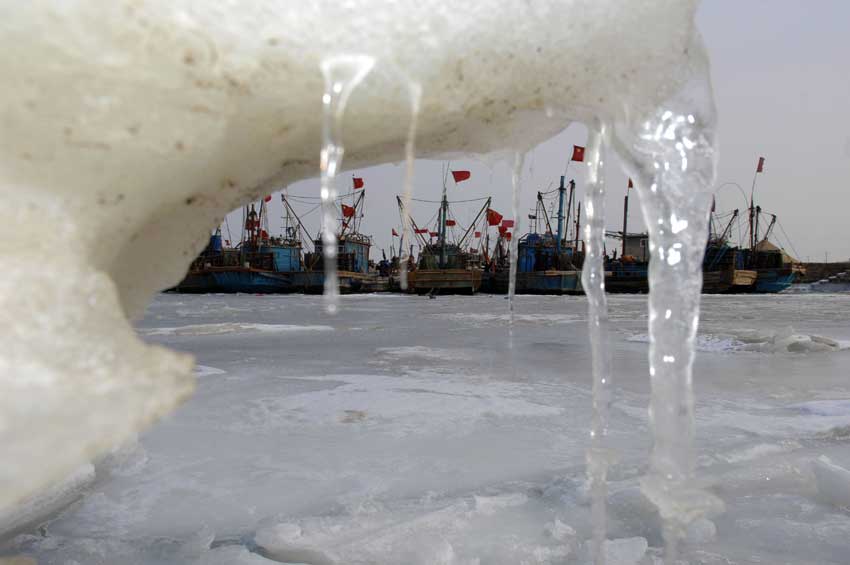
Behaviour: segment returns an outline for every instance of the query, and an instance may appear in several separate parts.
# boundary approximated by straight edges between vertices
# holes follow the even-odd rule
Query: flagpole
[[[749,213],[750,246],[751,249],[754,249],[756,244],[756,235],[754,232],[754,215],[755,211],[754,206],[754,191],[760,169],[763,163],[763,157],[759,157],[759,164],[756,169],[751,186],[751,195]]]

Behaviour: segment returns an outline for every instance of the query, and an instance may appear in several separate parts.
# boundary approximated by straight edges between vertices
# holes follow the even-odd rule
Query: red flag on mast
[[[394,237],[398,237],[399,235],[395,229],[393,227],[392,232],[392,236]]]
[[[353,177],[353,189],[360,189],[364,187],[364,179],[359,177]]]
[[[355,214],[355,208],[344,204],[342,204],[342,213],[344,217],[353,217]]]
[[[462,170],[458,171],[451,171],[455,183],[459,183],[469,179],[471,175],[470,171],[466,170]]]
[[[489,226],[496,226],[500,224],[503,218],[504,217],[493,209],[488,209],[487,214],[487,218]]]
[[[456,225],[456,221],[452,219],[448,219],[445,221],[445,225],[448,226],[454,226]]]
[[[631,178],[629,178],[628,181],[628,189],[634,188],[633,182]]]
[[[571,161],[583,162],[584,160],[585,147],[574,145]]]
[[[763,157],[759,157],[759,160],[756,173],[762,173],[764,168],[765,158]]]
[[[513,228],[514,226],[514,220],[503,220],[501,223],[502,226],[506,228]]]
[[[272,200],[272,196],[270,195],[268,195],[264,197],[264,202],[270,202]]]

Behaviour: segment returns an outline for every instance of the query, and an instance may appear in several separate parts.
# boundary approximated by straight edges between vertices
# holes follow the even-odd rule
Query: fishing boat
[[[777,222],[777,215],[763,212],[760,206],[751,203],[749,218],[750,248],[744,251],[744,259],[746,267],[756,272],[756,281],[751,291],[757,293],[777,293],[786,290],[805,273],[804,265],[781,248],[770,241],[770,237]],[[770,216],[770,220],[763,234],[760,229],[765,215]]]
[[[610,231],[606,232],[606,237],[621,240],[620,256],[615,249],[611,256],[605,255],[605,290],[610,293],[649,293],[648,275],[649,261],[649,238],[647,233],[628,233],[629,192],[634,187],[630,178],[624,199],[623,218],[623,226],[620,232]]]
[[[583,243],[579,240],[581,203],[577,203],[573,238],[567,237],[565,225],[569,225],[575,196],[575,181],[569,182],[569,199],[566,198],[567,189],[563,175],[558,188],[548,192],[538,192],[535,212],[528,216],[531,226],[529,232],[523,235],[517,243],[517,261],[515,294],[583,294],[581,283],[581,267],[584,258]],[[491,288],[494,293],[508,293],[510,263],[506,247],[510,244],[511,232],[502,232],[492,255],[494,264]],[[556,192],[558,200],[557,224],[554,231],[544,201],[545,195]]]
[[[355,179],[355,187],[359,192],[353,191],[349,194],[340,197],[340,214],[337,235],[337,271],[339,290],[342,294],[372,292],[387,290],[388,282],[372,269],[369,258],[373,238],[360,232],[365,200],[365,191],[362,187],[362,179]],[[325,284],[324,259],[324,238],[321,230],[312,241],[314,251],[304,255],[304,269],[294,277],[293,284],[296,289],[308,294],[322,294]],[[350,206],[342,202],[350,197],[352,201]]]
[[[270,196],[260,201],[259,207],[252,203],[243,210],[242,240],[234,247],[223,246],[220,229],[213,234],[207,247],[193,262],[185,278],[173,290],[180,292],[263,293],[285,293],[293,291],[292,276],[302,269],[301,245],[295,233],[286,228],[284,235],[277,237],[270,236],[268,229],[268,205]]]
[[[222,235],[219,227],[210,236],[207,244],[203,251],[193,260],[184,278],[175,286],[167,290],[167,292],[192,293],[193,294],[218,292],[213,278],[209,271],[212,265],[221,263],[221,257],[224,253]]]
[[[756,271],[745,268],[746,256],[739,247],[731,245],[729,241],[730,230],[739,218],[738,208],[728,214],[728,220],[723,230],[718,232],[715,226],[726,218],[715,214],[713,204],[709,225],[709,235],[703,262],[703,293],[711,294],[752,292],[757,276]]]
[[[420,294],[475,294],[481,287],[485,259],[481,248],[482,230],[475,230],[476,226],[485,222],[490,223],[499,214],[490,208],[491,198],[487,198],[471,224],[456,238],[451,237],[459,226],[457,219],[452,217],[446,192],[446,183],[444,177],[442,198],[439,203],[435,230],[425,227],[420,227],[404,208],[401,198],[397,197],[399,211],[402,216],[407,215],[415,235],[420,243],[420,250],[415,269],[408,272],[408,292]],[[477,247],[473,247],[469,244],[476,239],[480,240]]]

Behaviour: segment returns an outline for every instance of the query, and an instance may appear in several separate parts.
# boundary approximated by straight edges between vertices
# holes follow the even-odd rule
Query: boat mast
[[[730,220],[723,231],[721,235],[719,236],[718,241],[722,243],[725,242],[731,228],[733,224],[739,213],[739,209],[735,209]]]
[[[624,200],[623,223],[623,237],[621,255],[621,259],[626,253],[627,229],[628,215],[629,193],[628,194],[628,188]]]
[[[562,241],[564,236],[563,231],[564,212],[565,186],[565,176],[560,176],[560,184],[558,189],[559,193],[559,204],[557,220],[557,234],[556,249],[560,254]],[[540,196],[538,193],[538,197],[540,200]]]
[[[580,228],[581,218],[581,202],[579,201],[577,205],[576,221],[575,226],[575,236],[574,257],[578,254]]]
[[[542,193],[538,191],[537,196],[537,208],[535,211],[535,215],[539,215],[539,213],[542,213],[546,226],[548,234],[552,235],[552,230],[549,217],[546,211],[545,206],[543,199]]]
[[[438,213],[439,227],[439,231],[440,259],[439,265],[440,269],[445,268],[446,258],[446,224],[448,208],[447,193],[447,184],[444,178],[440,212]]]

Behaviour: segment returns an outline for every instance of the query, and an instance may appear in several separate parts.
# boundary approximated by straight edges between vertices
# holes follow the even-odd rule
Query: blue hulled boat
[[[580,227],[581,204],[577,202],[574,225],[574,238],[567,238],[566,226],[570,225],[575,192],[575,181],[571,180],[569,184],[569,197],[565,211],[566,192],[565,177],[561,176],[557,190],[558,204],[557,224],[554,233],[544,203],[544,193],[538,192],[535,213],[529,215],[531,230],[520,238],[517,245],[517,267],[515,292],[519,294],[579,294],[583,292],[581,284],[581,268],[584,259],[583,242],[579,239]]]
[[[186,276],[173,290],[178,292],[197,293],[285,293],[294,291],[293,275],[303,270],[301,245],[297,230],[288,226],[284,227],[285,235],[278,237],[269,237],[266,200],[262,200],[258,210],[254,204],[245,208],[242,240],[235,248],[223,245],[220,229],[213,235],[204,251],[193,261]]]

